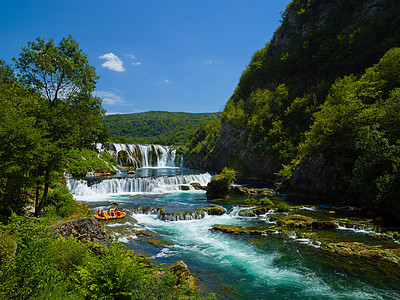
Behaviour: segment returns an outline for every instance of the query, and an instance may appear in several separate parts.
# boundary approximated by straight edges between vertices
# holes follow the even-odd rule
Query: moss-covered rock
[[[177,280],[175,284],[177,286],[178,286],[183,283],[187,283],[188,284],[190,288],[194,288],[197,280],[197,278],[192,275],[191,274],[189,269],[186,264],[182,261],[177,262],[171,266],[170,266],[168,270],[172,272],[173,274],[177,276]]]
[[[207,188],[206,196],[211,199],[222,198],[228,195],[230,190],[230,186],[229,183],[223,180],[212,180],[212,181],[208,183]]]
[[[212,231],[218,231],[226,233],[234,234],[238,235],[242,234],[255,235],[259,235],[266,234],[270,233],[272,229],[268,229],[259,227],[248,227],[236,225],[231,225],[215,224],[217,225],[213,225],[210,229]]]
[[[363,269],[373,272],[379,271],[384,276],[388,276],[388,278],[399,278],[400,274],[400,249],[386,248],[382,246],[373,246],[358,242],[340,242],[338,243],[329,243],[321,245],[320,249],[326,254],[335,258],[342,263],[344,268],[348,269],[352,267],[357,268],[361,265]]]
[[[206,190],[206,187],[201,185],[201,184],[197,182],[194,182],[189,184],[197,190]]]
[[[223,215],[226,211],[226,209],[220,206],[215,206],[217,205],[213,206],[202,208],[200,210],[205,212],[209,215]]]
[[[154,214],[158,215],[158,217],[164,221],[192,220],[202,219],[207,215],[205,214],[212,215],[223,215],[226,211],[224,207],[214,205],[216,206],[205,207],[194,211],[181,212],[169,213],[165,213],[163,209],[159,207],[150,207],[142,206],[136,209],[135,208],[135,213],[146,214]]]
[[[292,215],[286,218],[282,218],[277,221],[277,225],[284,228],[303,229],[331,229],[338,228],[338,226],[334,221],[328,220],[316,220],[310,217],[305,216],[301,215]]]

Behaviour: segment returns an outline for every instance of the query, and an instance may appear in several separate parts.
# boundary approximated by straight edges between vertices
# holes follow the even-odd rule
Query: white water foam
[[[181,186],[184,185],[189,187],[190,191],[194,192],[196,190],[189,184],[194,183],[200,183],[200,185],[205,186],[211,181],[211,175],[207,173],[202,174],[167,176],[152,178],[118,178],[106,179],[89,187],[86,180],[67,179],[67,186],[74,195],[76,199],[83,200],[100,199],[114,195],[129,194],[161,194],[166,193],[181,192]]]
[[[155,255],[154,255],[149,259],[164,258],[175,256],[180,253],[177,251],[175,251],[170,248],[163,248],[160,252]]]

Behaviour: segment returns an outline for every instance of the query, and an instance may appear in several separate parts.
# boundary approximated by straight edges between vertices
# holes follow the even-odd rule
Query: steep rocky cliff
[[[367,68],[378,62],[385,52],[400,43],[400,31],[399,2],[392,0],[342,0],[328,1],[306,0],[293,0],[287,7],[282,16],[282,23],[266,47],[256,52],[241,77],[238,85],[223,112],[221,128],[217,139],[200,141],[186,153],[185,164],[189,167],[219,172],[225,166],[233,168],[239,172],[239,180],[260,181],[271,184],[281,180],[276,174],[283,166],[298,158],[298,145],[304,141],[304,134],[313,122],[313,115],[325,101],[333,82],[338,78],[351,74],[358,76]],[[331,197],[337,192],[347,192],[349,188],[349,177],[338,171],[343,165],[338,165],[329,157],[317,153],[313,156],[304,158],[295,169],[289,185],[292,193],[300,195]],[[269,90],[273,92],[283,86],[287,94],[286,99],[259,100],[255,94],[259,91]]]

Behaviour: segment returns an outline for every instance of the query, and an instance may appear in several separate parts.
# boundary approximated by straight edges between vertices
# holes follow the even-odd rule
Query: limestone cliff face
[[[341,200],[339,198],[341,198],[351,194],[350,185],[350,177],[343,174],[343,172],[339,172],[341,166],[328,161],[321,153],[317,156],[304,158],[300,164],[296,167],[288,185],[288,192],[292,195],[313,198],[323,198],[335,201]]]
[[[280,165],[272,162],[269,158],[264,156],[263,153],[255,153],[253,150],[254,144],[251,135],[245,130],[228,123],[224,123],[221,130],[220,137],[217,141],[215,147],[209,152],[205,158],[201,154],[188,154],[185,160],[185,166],[191,168],[200,169],[219,172],[223,167],[229,167],[234,169],[239,172],[238,179],[242,181],[252,181],[250,182],[260,181],[274,183],[277,179],[275,173],[280,169]]]

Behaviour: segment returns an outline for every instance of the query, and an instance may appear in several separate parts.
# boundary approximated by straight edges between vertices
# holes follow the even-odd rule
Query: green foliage
[[[291,206],[285,202],[283,201],[281,201],[277,203],[276,206],[278,212],[288,212],[290,210]]]
[[[114,244],[110,248],[104,247],[100,255],[92,251],[94,244],[77,242],[76,238],[54,240],[47,229],[48,223],[45,219],[14,217],[6,228],[7,234],[15,236],[18,246],[14,256],[0,264],[0,299],[178,299],[182,298],[193,299],[202,299],[184,283],[177,288],[175,285],[177,281],[176,276],[160,268],[149,268],[140,257],[132,256],[132,252],[122,251],[122,245]]]
[[[67,278],[73,274],[78,266],[82,266],[86,265],[95,261],[95,257],[94,257],[90,247],[83,243],[77,242],[77,239],[73,237],[66,239],[61,237],[58,241],[54,242],[49,250],[50,251],[54,251],[54,267],[60,271],[60,278]]]
[[[56,186],[54,190],[50,191],[46,199],[46,205],[43,212],[42,216],[49,218],[59,217],[64,218],[75,215],[83,214],[86,215],[86,211],[82,211],[77,205],[76,201],[73,198],[71,193],[64,183]]]
[[[353,191],[365,205],[379,209],[398,219],[400,204],[398,200],[399,165],[400,155],[400,121],[399,117],[400,107],[400,89],[395,87],[400,87],[400,71],[391,68],[392,64],[396,65],[400,59],[400,48],[394,48],[387,52],[377,64],[367,69],[364,75],[358,80],[353,76],[347,77],[337,81],[332,87],[331,91],[320,111],[314,114],[315,121],[306,134],[306,140],[299,147],[302,156],[314,156],[321,152],[331,164],[335,164],[340,176],[352,178],[351,182]]]
[[[390,144],[389,140],[384,135],[377,125],[361,127],[356,144],[356,149],[360,151],[360,155],[358,156],[353,170],[352,183],[354,188],[367,203],[373,203],[375,207],[381,209],[394,216],[400,221],[400,204],[398,200],[398,196],[400,191],[399,185],[400,181],[400,140],[397,140],[396,144]]]
[[[87,57],[79,47],[79,43],[70,35],[66,38],[63,38],[57,46],[52,38],[47,42],[39,37],[33,42],[28,42],[28,46],[23,48],[18,59],[15,59],[17,68],[20,72],[21,81],[25,83],[27,87],[32,87],[46,98],[49,103],[54,107],[62,99],[70,99],[79,94],[91,93],[94,89],[98,77],[95,72],[95,68],[88,64]]]
[[[38,95],[30,93],[17,83],[6,83],[0,82],[0,109],[2,112],[0,118],[0,215],[10,215],[12,210],[20,214],[25,203],[29,189],[34,183],[34,179],[28,175],[33,173],[37,165],[36,159],[42,155],[43,143],[43,132],[35,126],[35,118],[33,115],[34,111],[40,108]]]
[[[357,86],[349,87],[367,67],[377,62],[389,49],[398,45],[400,41],[400,4],[395,1],[384,0],[379,9],[363,14],[356,13],[366,4],[361,0],[343,1],[339,3],[302,0],[293,0],[287,7],[282,16],[282,24],[277,30],[273,40],[262,49],[255,52],[249,64],[243,72],[237,87],[222,113],[222,122],[234,125],[237,128],[244,129],[251,135],[253,144],[253,153],[261,157],[267,157],[278,165],[283,164],[287,165],[297,154],[297,146],[304,141],[304,134],[313,123],[313,116],[324,104],[330,87],[337,79],[346,75],[355,74],[336,84],[346,89],[351,87],[354,91],[363,88],[359,82]],[[379,67],[375,68],[380,77],[375,80],[381,80],[380,94],[384,99],[393,88],[388,82],[395,82],[398,71],[398,62],[393,59],[395,55],[389,51],[381,61]],[[329,136],[345,133],[346,128],[330,131],[333,124],[326,124],[329,128],[318,128],[323,133],[328,133],[326,148],[328,148]],[[208,148],[204,139],[188,147],[190,151]],[[341,103],[346,110],[343,114],[357,113],[356,103],[347,109],[346,104]],[[200,157],[207,158],[209,152],[205,151]],[[338,114],[337,118],[346,119],[346,115]],[[368,104],[360,96],[362,104]],[[365,77],[366,83],[372,81]],[[354,103],[349,99],[349,105]]]
[[[170,145],[184,145],[195,131],[201,123],[210,121],[219,117],[220,113],[190,113],[176,112],[154,111],[131,114],[121,114],[109,115],[105,117],[106,124],[112,141],[123,143],[151,144]]]
[[[62,176],[65,165],[65,159],[69,151],[75,147],[89,146],[94,142],[106,137],[106,130],[104,124],[104,111],[101,106],[101,99],[92,96],[91,93],[98,78],[93,67],[88,64],[87,58],[73,38],[69,36],[56,45],[52,39],[47,42],[39,38],[22,49],[19,58],[15,60],[20,82],[16,82],[11,68],[0,61],[0,108],[3,113],[0,116],[0,201],[0,214],[9,216],[12,211],[21,213],[29,194],[35,201],[35,215],[38,215],[45,205],[49,190]]]
[[[94,172],[96,171],[101,172],[105,171],[111,173],[115,173],[116,159],[107,152],[96,153],[98,152],[87,148],[79,149],[76,148],[71,150],[68,154],[67,163],[67,172],[75,177],[84,177],[89,172]]]
[[[157,277],[157,272],[161,271],[148,268],[142,263],[140,258],[135,257],[131,258],[128,253],[124,252],[121,248],[117,247],[102,256],[102,258],[84,266],[78,267],[73,277],[73,281],[79,284],[79,292],[84,299],[100,299],[104,298],[131,299],[174,299],[178,296],[174,292],[174,284],[176,279],[172,274],[168,273]]]
[[[208,155],[214,148],[220,136],[221,126],[221,121],[218,119],[214,119],[214,120],[207,122],[202,123],[195,133],[191,135],[189,141],[186,145],[187,153],[186,151],[185,156],[188,160],[193,159],[199,159],[200,156],[204,161]]]
[[[259,203],[262,205],[275,206],[274,202],[270,199],[267,197],[265,197],[261,199],[260,198]]]
[[[0,82],[11,83],[17,81],[13,69],[8,65],[3,61],[5,60],[0,59]]]
[[[228,184],[232,184],[235,180],[236,182],[236,172],[235,170],[224,167],[221,172],[215,176],[214,176],[213,180],[219,180],[227,182]]]
[[[6,263],[13,258],[14,255],[17,249],[17,244],[14,237],[7,232],[1,225],[0,230],[0,241],[1,239],[0,248],[0,266]]]

